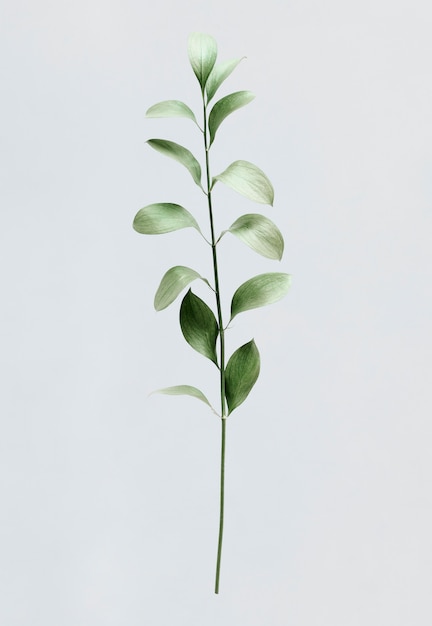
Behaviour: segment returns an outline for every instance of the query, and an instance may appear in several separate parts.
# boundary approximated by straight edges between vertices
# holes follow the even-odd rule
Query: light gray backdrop
[[[430,3],[418,1],[197,1],[13,0],[1,3],[1,248],[0,623],[5,626],[328,626],[428,626],[432,623],[431,584],[431,420],[432,48]],[[293,288],[284,302],[239,316],[229,334],[229,351],[254,336],[262,355],[262,374],[250,397],[228,423],[226,527],[220,597],[213,595],[218,516],[219,422],[202,404],[190,399],[147,395],[155,388],[181,383],[197,384],[217,403],[217,377],[213,366],[184,343],[178,324],[178,305],[156,315],[152,297],[165,270],[180,263],[210,274],[208,250],[195,232],[184,231],[154,238],[137,235],[130,226],[137,210],[150,202],[169,201],[186,205],[200,221],[206,219],[204,197],[182,166],[152,151],[144,141],[153,136],[182,142],[202,158],[201,136],[189,120],[145,120],[145,109],[162,99],[184,99],[200,116],[200,91],[187,59],[186,40],[192,31],[208,32],[218,40],[220,60],[247,55],[220,93],[250,88],[257,98],[221,125],[212,155],[214,174],[238,158],[253,161],[269,175],[276,189],[274,209],[252,204],[220,184],[213,195],[219,231],[242,213],[262,210],[278,224],[286,238],[286,254],[280,264],[262,259],[228,235],[221,247],[225,307],[235,286],[255,273],[280,269],[293,274]]]

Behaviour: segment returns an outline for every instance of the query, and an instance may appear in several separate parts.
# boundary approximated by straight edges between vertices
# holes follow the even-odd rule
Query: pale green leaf
[[[244,106],[253,100],[255,96],[249,91],[240,91],[227,95],[215,103],[210,113],[208,122],[210,135],[210,146],[213,142],[216,134],[216,132],[220,125],[227,116],[236,110]]]
[[[215,64],[217,56],[217,44],[214,38],[209,35],[201,33],[192,33],[188,39],[188,55],[193,70],[203,91],[209,75]]]
[[[236,220],[227,231],[234,235],[255,251],[265,257],[276,260],[281,260],[284,248],[284,242],[282,234],[275,224],[265,216],[258,214],[245,214]]]
[[[183,266],[175,266],[168,270],[163,277],[155,295],[154,306],[157,311],[163,310],[171,304],[188,284],[197,279],[202,277],[193,269]]]
[[[273,186],[263,171],[253,164],[247,161],[239,160],[234,162],[222,173],[214,177],[212,187],[214,186],[215,182],[219,180],[239,193],[256,202],[266,204],[273,205],[274,195]]]
[[[214,314],[207,304],[197,296],[189,289],[182,302],[180,310],[180,321],[181,329],[186,340],[193,348],[211,360],[217,365],[216,346],[216,342],[219,330]]]
[[[173,386],[157,390],[151,393],[159,393],[167,395],[185,395],[194,397],[200,400],[208,405],[214,412],[214,410],[210,403],[204,394],[200,390],[193,386],[187,385],[179,385],[177,386]]]
[[[225,393],[227,401],[229,414],[242,403],[246,399],[254,385],[259,375],[260,367],[260,356],[254,340],[252,340],[236,350],[229,360],[225,372]]]
[[[213,68],[209,76],[206,85],[206,90],[208,103],[211,100],[222,83],[233,71],[244,57],[241,58],[230,60],[222,63],[216,64]]]
[[[168,100],[156,104],[149,108],[145,114],[147,118],[158,118],[181,117],[190,119],[197,123],[196,118],[192,110],[183,102],[176,100]]]
[[[199,163],[190,151],[177,143],[171,141],[160,139],[149,139],[147,142],[152,148],[178,161],[188,169],[197,185],[202,189],[201,180],[201,168]]]
[[[271,304],[279,300],[287,294],[291,281],[290,274],[273,272],[259,275],[252,278],[241,285],[236,291],[233,296],[231,306],[231,320],[241,312]]]
[[[171,203],[155,203],[147,206],[139,210],[134,219],[133,228],[138,232],[142,234],[161,234],[178,230],[183,228],[192,227],[201,232],[197,222],[191,214],[183,207],[177,204]]]

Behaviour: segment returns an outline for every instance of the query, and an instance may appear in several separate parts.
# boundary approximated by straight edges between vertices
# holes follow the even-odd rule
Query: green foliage
[[[258,214],[246,214],[237,219],[226,232],[230,232],[252,249],[263,256],[275,260],[281,260],[284,248],[284,242],[282,234],[275,224],[265,216]]]
[[[258,203],[273,205],[274,196],[274,192],[272,184],[263,171],[253,164],[247,161],[239,160],[234,162],[223,172],[213,178],[213,186],[219,180],[229,187],[248,198]]]
[[[233,71],[241,61],[245,57],[241,57],[243,58],[230,60],[219,64],[214,65],[206,83],[206,87],[207,103],[211,100],[222,83]]]
[[[201,167],[197,160],[189,150],[174,142],[160,139],[149,139],[147,142],[152,148],[176,160],[186,167],[190,172],[195,183],[202,189],[201,180]]]
[[[216,132],[223,120],[234,111],[244,106],[253,100],[255,96],[249,91],[241,91],[239,92],[233,93],[224,97],[214,104],[209,116],[208,124],[210,136],[210,145],[212,144],[215,138]]]
[[[229,414],[243,402],[249,394],[255,383],[258,377],[260,369],[260,356],[254,340],[251,341],[237,349],[230,358],[226,367],[225,389]]]
[[[204,394],[200,390],[195,387],[188,385],[180,385],[176,386],[173,386],[157,390],[152,393],[159,393],[167,395],[186,395],[197,398],[209,406],[214,412],[214,410],[210,403]]]
[[[188,53],[190,62],[193,70],[200,84],[203,92],[209,75],[215,65],[217,54],[217,44],[213,37],[200,33],[194,33],[189,36],[188,43]]]
[[[231,306],[231,321],[235,316],[241,312],[271,304],[279,300],[286,295],[290,285],[290,275],[283,273],[266,273],[254,277],[242,284],[236,291],[233,296]]]
[[[138,233],[145,234],[162,234],[189,227],[192,227],[201,232],[198,224],[195,219],[188,211],[178,204],[168,203],[155,203],[147,206],[141,209],[134,218],[133,227]]]
[[[201,128],[193,111],[186,103],[178,100],[166,100],[153,105],[146,112],[146,118],[180,117],[192,120],[202,134],[204,142],[202,160],[205,164],[204,187],[202,181],[202,170],[199,161],[187,148],[167,139],[149,139],[146,143],[155,150],[177,161],[187,169],[195,182],[207,197],[208,227],[209,237],[204,239],[209,244],[213,270],[213,279],[211,283],[192,268],[181,265],[172,266],[163,276],[154,298],[154,309],[161,311],[173,303],[182,291],[197,279],[203,280],[214,294],[214,312],[207,303],[189,289],[181,301],[179,318],[181,330],[186,341],[193,349],[213,362],[218,369],[220,400],[220,416],[222,423],[220,521],[215,590],[218,594],[221,557],[224,501],[224,473],[226,418],[245,401],[254,386],[260,372],[260,355],[253,339],[238,348],[225,364],[226,346],[218,264],[219,242],[227,231],[259,254],[269,259],[281,261],[284,249],[284,239],[279,229],[268,217],[253,213],[242,215],[217,237],[215,233],[215,212],[213,208],[212,195],[215,185],[219,181],[252,201],[272,206],[274,201],[274,189],[266,174],[254,164],[244,160],[233,161],[221,174],[211,177],[209,154],[220,126],[230,114],[252,101],[255,96],[249,91],[239,91],[223,96],[210,108],[210,103],[223,83],[245,57],[217,63],[217,44],[213,37],[202,33],[192,33],[188,40],[188,56],[193,71],[200,85],[203,109],[203,123]],[[231,302],[230,321],[241,312],[276,302],[287,293],[290,283],[290,275],[280,272],[270,272],[250,278],[235,291]],[[135,216],[133,227],[139,233],[152,235],[166,233],[189,227],[195,228],[202,235],[202,227],[191,213],[179,204],[164,202],[145,206]],[[188,385],[178,385],[157,390],[164,395],[186,395],[198,399],[211,407],[209,400],[198,388]]]
[[[205,302],[198,297],[189,289],[182,302],[180,310],[180,323],[181,329],[186,340],[193,348],[211,360],[218,366],[216,351],[216,343],[219,330],[216,319],[212,311]]]
[[[199,278],[208,282],[204,279],[193,269],[183,266],[175,266],[166,272],[162,279],[158,289],[155,295],[154,303],[154,307],[157,311],[161,311],[170,305],[177,297],[184,288],[193,281]]]
[[[146,118],[159,118],[182,117],[191,119],[198,125],[193,111],[183,102],[176,100],[168,100],[156,104],[149,108],[146,113]]]

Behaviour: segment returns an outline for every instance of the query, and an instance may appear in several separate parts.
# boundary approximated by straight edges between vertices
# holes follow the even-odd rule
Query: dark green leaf
[[[146,113],[146,117],[151,118],[181,117],[184,117],[192,120],[197,123],[195,116],[191,109],[183,102],[176,100],[168,100],[156,104],[149,108]]]
[[[275,224],[265,216],[258,214],[247,214],[238,218],[227,231],[234,235],[255,251],[265,257],[277,260],[281,260],[284,248],[284,242],[282,234]]]
[[[163,277],[155,295],[154,306],[157,311],[163,310],[172,303],[186,286],[194,280],[202,277],[193,269],[183,266],[175,266],[168,270]]]
[[[260,356],[254,340],[252,340],[236,350],[229,360],[225,372],[225,393],[227,401],[229,414],[245,400],[253,387],[258,377],[260,369]]]
[[[244,106],[253,100],[255,96],[249,91],[240,91],[227,95],[215,103],[210,113],[208,122],[210,135],[210,145],[213,143],[217,130],[224,119],[230,114],[236,110]]]
[[[191,174],[196,184],[202,188],[201,181],[201,168],[199,163],[190,151],[177,143],[171,141],[159,139],[149,139],[147,142],[152,148],[176,160],[186,167]]]
[[[139,210],[134,219],[133,228],[138,232],[142,234],[161,234],[189,227],[192,227],[201,232],[199,227],[193,216],[184,208],[178,204],[168,203],[155,203],[147,206]]]
[[[180,323],[183,334],[187,342],[196,350],[211,360],[217,365],[216,346],[216,342],[219,330],[214,314],[207,304],[197,296],[189,289],[182,302],[180,310]]]
[[[213,408],[206,397],[200,390],[195,387],[188,385],[177,385],[179,386],[174,386],[157,390],[152,393],[159,393],[169,395],[186,395],[194,397],[202,401],[208,405],[214,412]]]
[[[231,321],[238,313],[248,310],[264,306],[276,302],[286,295],[290,286],[291,278],[288,274],[282,273],[266,273],[254,277],[242,284],[236,291],[232,299],[231,308]]]
[[[188,39],[188,55],[193,70],[203,91],[209,75],[216,61],[217,53],[217,44],[214,38],[209,35],[201,33],[192,33]]]
[[[259,203],[273,205],[274,195],[274,191],[271,183],[263,171],[253,164],[247,161],[239,160],[234,162],[223,172],[213,178],[213,186],[218,179],[229,187],[250,199]]]
[[[210,101],[211,100],[222,83],[232,72],[235,69],[242,59],[247,57],[241,57],[243,58],[230,60],[219,64],[216,64],[213,68],[208,78],[206,85],[207,100]]]

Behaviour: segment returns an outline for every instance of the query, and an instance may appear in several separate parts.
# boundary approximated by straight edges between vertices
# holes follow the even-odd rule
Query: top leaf
[[[215,65],[217,54],[217,44],[214,38],[209,35],[201,33],[192,33],[188,39],[188,54],[191,65],[194,72],[197,77],[203,92],[210,73]]]
[[[216,132],[220,125],[227,116],[236,110],[244,106],[253,100],[255,96],[249,91],[239,91],[226,96],[217,101],[210,112],[208,124],[210,133],[210,146],[213,142],[216,134]]]
[[[207,100],[208,102],[211,100],[222,83],[233,71],[244,57],[240,58],[231,60],[218,64],[214,66],[208,78],[206,85]]]
[[[156,118],[179,117],[187,118],[193,120],[197,124],[196,118],[192,110],[183,102],[176,100],[166,100],[168,101],[163,101],[152,106],[147,110],[145,114],[147,118]]]

